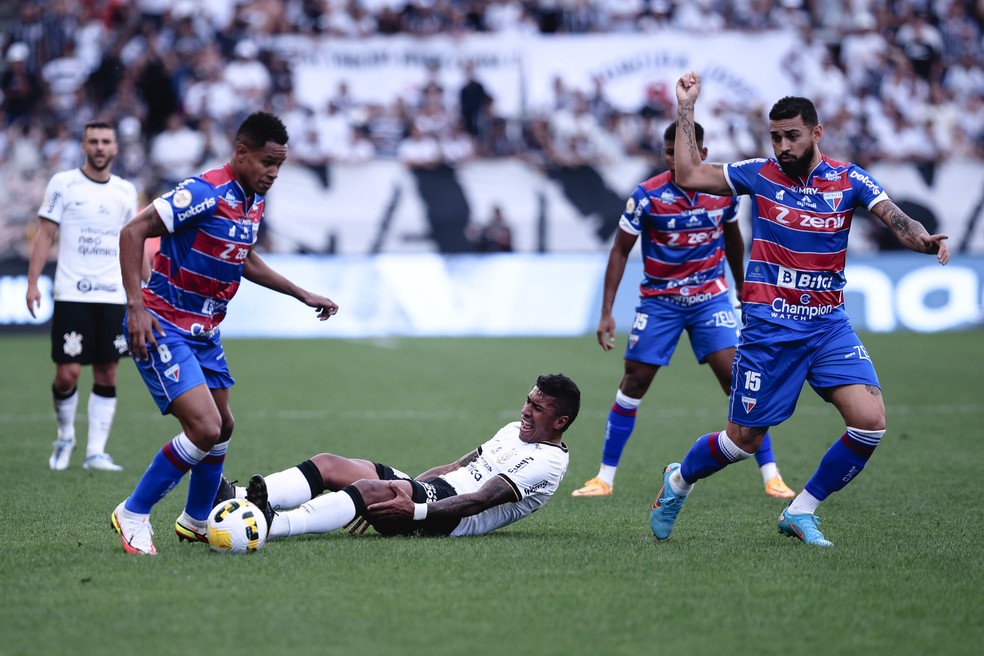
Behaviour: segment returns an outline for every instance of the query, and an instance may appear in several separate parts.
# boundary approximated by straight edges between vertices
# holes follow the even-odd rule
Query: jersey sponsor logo
[[[81,279],[76,284],[77,290],[83,293],[88,293],[94,291],[98,292],[103,291],[113,293],[117,292],[119,290],[119,286],[114,283],[107,283],[93,282],[87,279]]]
[[[746,414],[750,413],[757,403],[757,399],[750,397],[746,396],[742,396],[741,400]]]
[[[797,206],[802,207],[807,207],[814,210],[817,208],[817,204],[808,196],[804,196],[797,200]]]
[[[789,319],[803,321],[815,319],[821,316],[828,314],[834,310],[832,305],[809,306],[810,298],[809,294],[803,294],[800,300],[803,305],[792,305],[782,298],[775,298],[770,305],[775,318]]]
[[[164,375],[169,379],[176,383],[179,382],[180,376],[180,364],[175,364],[165,370]]]
[[[62,196],[61,192],[55,190],[48,199],[47,206],[47,214],[51,214],[54,210]]]
[[[545,489],[550,486],[550,481],[547,479],[545,479],[531,486],[524,488],[524,495],[529,495],[543,489]]]
[[[828,181],[839,181],[841,178],[841,174],[836,171],[827,171],[823,176],[824,179]]]
[[[174,192],[172,200],[174,207],[181,209],[189,206],[192,200],[192,193],[186,189],[179,189]]]
[[[674,304],[680,307],[691,307],[708,301],[714,298],[715,294],[704,292],[690,295],[689,289],[683,288],[680,294],[667,294],[654,297],[659,300]]]
[[[175,218],[179,221],[182,221],[188,218],[201,213],[216,206],[216,202],[215,198],[210,196],[204,199],[199,203],[182,212],[178,213]],[[181,193],[186,190],[181,190],[175,194],[175,199]]]
[[[672,205],[677,202],[678,197],[673,193],[669,190],[664,190],[659,198],[660,202],[668,205]]]
[[[808,272],[800,271],[780,266],[778,273],[776,285],[780,287],[792,289],[827,290],[833,290],[834,276],[827,272]]]
[[[507,469],[507,473],[517,473],[535,460],[531,457],[527,456],[511,467]]]
[[[232,210],[237,210],[241,202],[240,200],[236,198],[232,190],[230,188],[222,199],[229,205]]]
[[[82,353],[82,346],[83,336],[77,332],[73,331],[72,332],[63,334],[64,341],[63,346],[63,350],[66,355],[70,357],[76,357]]]
[[[800,219],[799,223],[800,227],[825,230],[837,230],[843,228],[846,222],[846,216],[839,213],[832,216],[824,217],[805,214],[800,214]]]
[[[793,186],[789,189],[795,193],[807,195],[811,195],[818,194],[820,190],[815,187],[807,187]]]
[[[849,178],[857,180],[863,184],[875,195],[879,195],[883,192],[879,185],[872,179],[868,176],[859,173],[855,170],[850,170]]]
[[[723,310],[714,313],[713,318],[715,327],[733,328],[737,328],[738,324],[737,319],[733,311],[729,310]]]

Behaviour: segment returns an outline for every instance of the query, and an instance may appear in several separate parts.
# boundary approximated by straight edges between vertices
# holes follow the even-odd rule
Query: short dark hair
[[[773,106],[769,113],[769,119],[773,121],[778,120],[792,119],[798,116],[802,117],[804,123],[812,128],[819,124],[819,120],[816,108],[811,100],[804,97],[790,96],[786,96],[777,101]]]
[[[577,417],[580,406],[580,391],[576,384],[568,377],[562,373],[541,375],[537,378],[536,385],[540,392],[554,399],[554,405],[561,416],[567,416],[569,419],[562,432],[567,430]]]
[[[664,141],[674,141],[676,134],[676,120],[668,125],[664,131]],[[704,129],[699,123],[694,122],[694,131],[696,140],[698,144],[702,144],[704,135]]]
[[[240,125],[236,133],[235,140],[237,144],[241,143],[251,150],[263,148],[267,142],[272,141],[281,145],[286,145],[289,138],[286,128],[280,118],[271,113],[263,111],[256,111],[247,116]]]
[[[116,130],[115,127],[106,121],[102,120],[95,120],[85,123],[82,134],[85,135],[88,130],[93,129],[108,129],[113,131],[115,138],[116,134]]]

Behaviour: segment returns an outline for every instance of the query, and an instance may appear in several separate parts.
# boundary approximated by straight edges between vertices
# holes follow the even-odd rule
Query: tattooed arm
[[[700,79],[695,71],[684,75],[679,79],[675,87],[678,104],[677,117],[677,127],[674,145],[674,180],[685,189],[719,195],[732,196],[733,192],[728,184],[721,164],[710,164],[702,162],[701,147],[696,138],[694,123],[694,107],[700,91]]]
[[[910,217],[891,201],[886,199],[879,202],[871,209],[871,213],[884,223],[895,235],[901,244],[911,250],[922,253],[935,254],[941,265],[945,265],[949,260],[950,255],[947,244],[948,235],[942,234],[930,235],[923,225]]]

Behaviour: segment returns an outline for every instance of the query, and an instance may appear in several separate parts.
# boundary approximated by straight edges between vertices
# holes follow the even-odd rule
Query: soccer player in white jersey
[[[292,468],[263,477],[253,475],[247,488],[234,488],[224,480],[217,501],[234,496],[247,499],[259,505],[267,515],[270,539],[313,533],[325,533],[346,526],[359,516],[383,535],[444,535],[453,537],[484,534],[523,519],[545,504],[557,489],[568,467],[569,452],[562,438],[579,413],[580,391],[574,382],[562,374],[540,375],[522,407],[520,420],[508,424],[480,446],[452,463],[431,468],[414,478],[388,466],[366,460],[346,458],[328,453],[319,454]],[[359,521],[350,530],[365,529],[365,523]],[[294,509],[276,514],[274,509]]]
[[[39,213],[40,226],[32,246],[28,270],[27,305],[32,317],[41,305],[42,297],[38,283],[55,238],[60,237],[53,291],[54,305],[51,334],[51,356],[56,368],[52,389],[57,425],[57,437],[49,462],[50,469],[58,471],[67,469],[76,443],[74,423],[79,399],[77,387],[82,365],[92,365],[93,386],[88,399],[88,431],[84,469],[118,472],[121,468],[105,450],[116,408],[116,375],[118,358],[127,353],[127,343],[123,335],[123,319],[126,301],[119,262],[119,237],[122,227],[136,214],[138,193],[133,184],[111,173],[112,164],[118,152],[115,129],[108,123],[94,120],[84,127],[81,146],[85,161],[82,167],[57,173],[49,181]]]

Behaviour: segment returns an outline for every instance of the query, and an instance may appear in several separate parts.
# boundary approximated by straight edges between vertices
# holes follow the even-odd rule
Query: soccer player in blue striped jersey
[[[270,268],[254,250],[264,212],[264,196],[273,184],[287,156],[288,133],[278,116],[265,112],[253,112],[238,127],[232,158],[223,166],[188,179],[143,209],[120,233],[120,259],[128,307],[124,323],[131,356],[162,414],[174,414],[182,431],[159,450],[130,496],[118,505],[110,518],[127,554],[156,554],[149,518],[151,509],[190,471],[189,489],[185,509],[175,523],[175,532],[181,540],[204,542],[206,521],[220,481],[234,422],[229,403],[229,388],[234,384],[220,340],[219,326],[242,278],[292,297],[317,311],[318,319],[325,320],[337,312],[338,306],[328,298],[306,291]],[[141,289],[145,239],[161,237],[147,286]]]
[[[599,474],[571,493],[576,497],[610,496],[613,492],[615,475],[624,449],[634,429],[638,409],[658,370],[669,363],[682,333],[686,329],[697,363],[709,365],[726,396],[730,393],[732,367],[738,336],[738,322],[729,298],[724,266],[727,260],[739,297],[743,280],[744,245],[737,220],[737,199],[684,190],[674,180],[676,123],[671,123],[664,132],[664,159],[668,170],[638,185],[626,205],[610,253],[605,276],[601,315],[597,332],[598,342],[607,353],[614,347],[616,323],[611,312],[628,257],[641,234],[644,277],[640,287],[640,300],[624,352],[624,372],[607,420]],[[795,494],[783,481],[773,454],[771,439],[767,433],[755,457],[762,475],[766,494],[778,498],[791,498]],[[707,157],[702,127],[695,123],[696,137],[702,160]]]
[[[678,180],[686,187],[716,194],[754,197],[753,240],[742,296],[744,321],[734,367],[727,428],[701,436],[681,462],[668,464],[649,519],[654,536],[667,539],[695,482],[755,453],[767,429],[791,417],[804,381],[839,411],[847,427],[829,448],[804,488],[779,516],[778,530],[782,534],[819,547],[834,546],[821,532],[815,510],[829,495],[842,489],[861,473],[886,431],[886,413],[879,382],[870,356],[852,328],[844,308],[845,264],[848,235],[855,207],[864,206],[893,232],[902,245],[913,251],[935,255],[942,266],[950,260],[946,234],[930,235],[924,226],[901,211],[872,176],[860,167],[823,156],[818,147],[824,132],[813,103],[804,97],[785,97],[774,104],[769,115],[774,157],[719,165],[702,163],[695,135],[694,107],[700,91],[700,77],[694,72],[683,75],[675,86],[678,103],[676,147]]]

